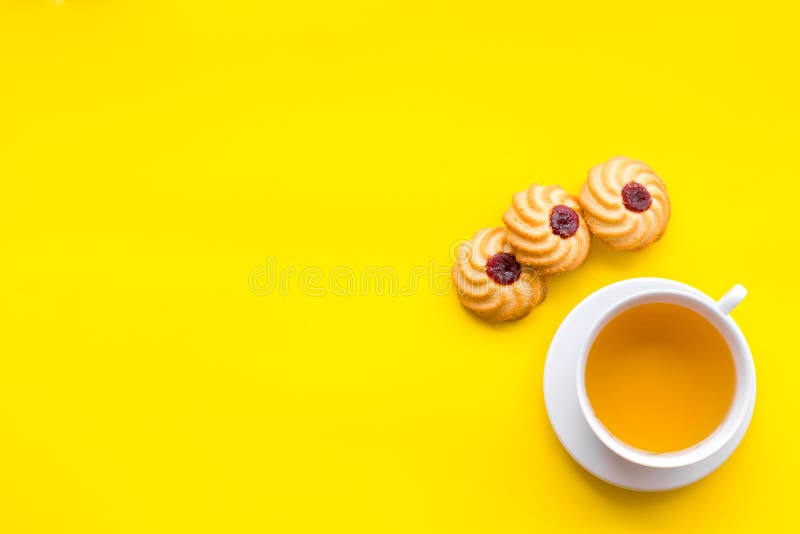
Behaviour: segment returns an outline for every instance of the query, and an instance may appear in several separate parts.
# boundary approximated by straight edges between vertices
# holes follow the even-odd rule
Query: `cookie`
[[[584,260],[590,248],[590,234],[578,200],[557,185],[544,186],[533,184],[526,190],[513,195],[511,205],[502,217],[506,227],[506,240],[512,247],[519,262],[533,267],[541,274],[553,274],[566,272],[577,268]]]
[[[464,242],[458,249],[456,262],[452,269],[452,275],[461,304],[485,320],[495,322],[519,319],[529,314],[532,309],[544,299],[545,293],[542,279],[533,268],[520,265],[512,253],[511,248],[504,240],[505,228],[487,228],[477,231],[471,241]]]
[[[582,186],[579,197],[589,229],[610,247],[623,250],[638,250],[658,240],[664,234],[670,217],[671,207],[665,184],[646,163],[619,156],[595,166],[590,170],[587,181]]]

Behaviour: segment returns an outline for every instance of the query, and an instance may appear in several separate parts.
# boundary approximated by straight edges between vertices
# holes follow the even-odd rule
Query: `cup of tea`
[[[756,394],[755,372],[751,353],[744,337],[729,315],[748,293],[743,286],[737,284],[719,300],[683,290],[644,290],[627,296],[604,310],[590,327],[578,359],[576,382],[580,409],[591,430],[606,447],[625,460],[651,468],[672,468],[693,465],[711,456],[732,440],[748,415]]]

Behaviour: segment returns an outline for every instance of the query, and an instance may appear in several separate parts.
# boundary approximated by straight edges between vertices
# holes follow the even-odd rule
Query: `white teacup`
[[[754,400],[756,392],[755,370],[749,346],[735,322],[729,317],[729,313],[743,300],[747,293],[744,287],[737,284],[718,301],[704,295],[700,296],[682,290],[646,290],[623,298],[608,308],[594,323],[579,356],[576,380],[579,403],[583,416],[591,429],[603,444],[620,457],[639,465],[656,468],[670,468],[686,466],[698,463],[714,454],[732,439],[748,414],[748,408]],[[646,303],[670,303],[688,308],[702,315],[721,333],[730,348],[736,371],[736,386],[733,401],[726,417],[714,432],[702,441],[686,449],[667,453],[654,453],[635,448],[612,435],[596,416],[587,395],[585,383],[585,370],[588,353],[596,337],[609,321],[623,311]]]

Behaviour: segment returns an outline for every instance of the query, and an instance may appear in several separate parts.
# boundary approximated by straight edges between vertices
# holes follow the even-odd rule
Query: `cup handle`
[[[746,296],[749,292],[740,284],[736,284],[719,299],[717,305],[721,312],[726,315],[730,313]]]

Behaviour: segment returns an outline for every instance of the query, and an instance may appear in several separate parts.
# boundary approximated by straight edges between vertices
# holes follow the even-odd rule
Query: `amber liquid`
[[[612,434],[633,447],[656,453],[678,451],[699,443],[713,432],[725,418],[733,400],[736,378],[734,363],[729,347],[717,329],[698,313],[678,305],[663,303],[653,303],[638,306],[622,312],[610,321],[600,332],[589,351],[585,374],[587,396],[597,417]]]

